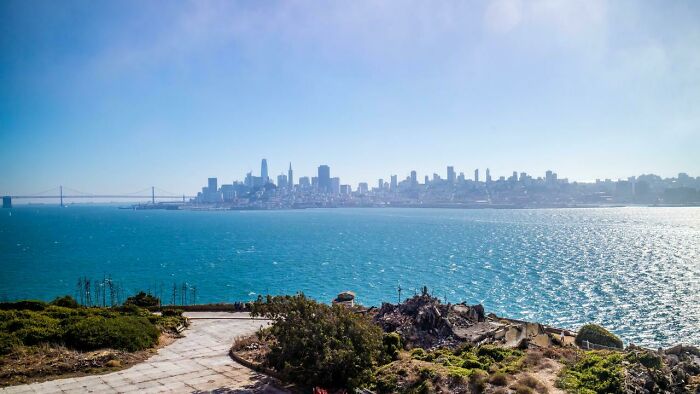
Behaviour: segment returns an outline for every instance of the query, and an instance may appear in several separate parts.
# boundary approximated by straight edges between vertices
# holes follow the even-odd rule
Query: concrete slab
[[[191,312],[184,314],[191,318],[191,326],[183,333],[184,337],[163,348],[159,349],[158,353],[144,362],[133,366],[125,370],[104,375],[62,379],[27,385],[14,386],[0,389],[0,393],[87,393],[91,392],[108,393],[162,393],[166,392],[181,393],[195,392],[240,393],[286,393],[270,384],[272,380],[266,376],[250,370],[232,360],[227,353],[236,337],[249,335],[268,323],[264,320],[250,319],[247,313],[203,312]]]

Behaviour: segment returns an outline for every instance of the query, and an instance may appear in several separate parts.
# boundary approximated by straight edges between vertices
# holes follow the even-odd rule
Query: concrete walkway
[[[55,380],[41,383],[8,387],[0,390],[3,393],[74,393],[78,392],[115,393],[137,392],[141,393],[172,392],[182,393],[197,392],[238,393],[279,393],[283,392],[270,385],[270,379],[264,375],[252,371],[233,361],[227,353],[235,337],[251,334],[267,322],[249,319],[247,313],[192,313],[185,314],[192,318],[190,327],[183,333],[184,337],[165,347],[159,349],[158,353],[144,362],[124,370],[107,374]]]

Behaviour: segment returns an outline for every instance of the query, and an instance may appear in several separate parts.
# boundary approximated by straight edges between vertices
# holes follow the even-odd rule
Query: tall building
[[[557,174],[550,170],[547,170],[546,172],[545,179],[546,183],[555,183],[557,178]]]
[[[332,177],[331,180],[330,193],[334,195],[336,195],[340,194],[340,178],[338,177]]]
[[[384,180],[382,179],[378,179],[378,189],[381,190],[383,189],[384,185]]]
[[[218,182],[216,177],[212,177],[214,178],[208,178],[208,191],[211,192],[216,192],[218,189]]]
[[[397,175],[391,175],[390,188],[391,191],[397,191],[398,187]]]
[[[330,193],[331,189],[330,169],[328,165],[320,165],[318,168],[318,186],[319,192],[326,193]]]
[[[293,176],[293,172],[291,163],[290,161],[289,166],[287,178],[287,185],[290,189],[291,188],[294,186]]]
[[[478,168],[474,170],[474,180],[475,182],[479,182],[479,170]]]
[[[430,183],[429,176],[427,175],[425,175],[424,179],[424,183],[426,186]]]
[[[299,180],[299,186],[302,188],[309,188],[311,187],[311,183],[309,177],[300,177]]]
[[[340,194],[343,195],[350,195],[352,191],[351,189],[351,185],[340,185]]]
[[[447,169],[447,181],[450,183],[455,183],[456,178],[456,174],[453,166],[448,166]]]
[[[412,186],[416,186],[418,182],[417,181],[417,173],[414,169],[410,174],[411,184]]]
[[[268,167],[266,159],[262,159],[261,166],[261,176],[263,184],[267,184],[269,182]]]
[[[281,174],[277,176],[277,187],[280,188],[286,188],[287,186],[287,176],[283,174]]]
[[[487,183],[490,183],[492,180],[490,172],[490,170],[488,167],[486,170],[486,179],[485,179]]]
[[[368,191],[368,185],[366,182],[362,182],[358,184],[358,193],[361,194],[366,194]]]

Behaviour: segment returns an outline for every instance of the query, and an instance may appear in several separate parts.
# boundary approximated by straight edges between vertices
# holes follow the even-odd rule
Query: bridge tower
[[[2,206],[4,208],[12,208],[12,201],[11,196],[3,196],[2,201],[3,201]]]
[[[63,198],[63,192],[62,185],[59,186],[60,192],[60,207],[64,207]]]
[[[152,188],[152,204],[155,205],[155,189],[153,185]]]

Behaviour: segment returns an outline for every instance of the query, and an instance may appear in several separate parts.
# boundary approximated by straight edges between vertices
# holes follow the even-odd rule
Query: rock
[[[346,291],[339,293],[336,299],[339,301],[353,301],[355,298],[355,293],[351,291]]]

